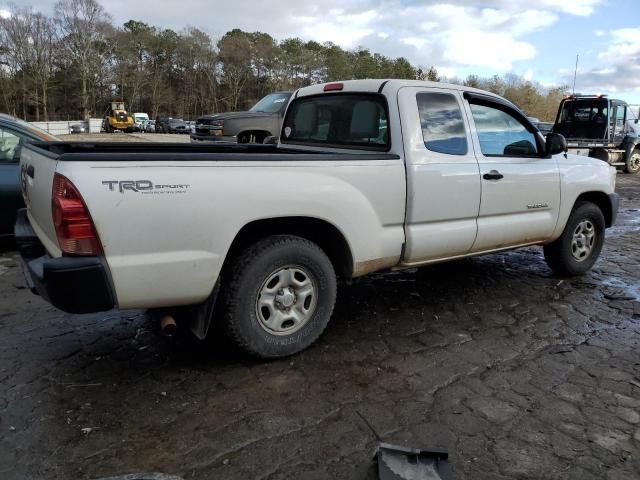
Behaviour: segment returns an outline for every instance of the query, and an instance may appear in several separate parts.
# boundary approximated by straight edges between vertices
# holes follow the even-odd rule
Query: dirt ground
[[[640,176],[619,175],[618,188],[622,201],[617,225],[609,231],[602,257],[590,274],[567,280],[552,276],[538,247],[399,273],[375,274],[341,287],[334,317],[321,341],[305,352],[285,360],[261,363],[239,358],[212,344],[200,344],[184,333],[172,342],[159,336],[156,326],[141,311],[72,316],[56,310],[26,290],[15,252],[5,251],[0,262],[0,479],[87,479],[143,471],[159,471],[193,479],[377,479],[373,453],[378,440],[361,418],[365,418],[384,441],[416,447],[447,449],[456,479],[640,479]]]

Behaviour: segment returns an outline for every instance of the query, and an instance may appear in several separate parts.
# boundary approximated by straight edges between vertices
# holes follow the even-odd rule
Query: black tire
[[[605,223],[604,216],[600,208],[591,202],[582,201],[576,203],[561,236],[553,242],[544,246],[544,253],[548,266],[557,274],[563,276],[574,276],[581,275],[590,270],[598,258],[604,243],[605,233]],[[581,224],[586,225],[593,225],[594,234],[589,253],[585,255],[582,260],[578,260],[574,254],[574,236]],[[578,242],[577,246],[581,246],[584,239]],[[580,251],[576,251],[577,256]]]
[[[229,338],[238,349],[245,353],[258,358],[269,359],[284,357],[300,352],[308,347],[319,338],[327,325],[334,308],[337,288],[336,276],[331,262],[325,253],[315,244],[301,237],[286,235],[276,235],[259,241],[237,256],[231,267],[229,280],[223,288],[222,322]],[[292,272],[303,269],[314,289],[312,293],[314,309],[308,311],[307,319],[289,334],[284,331],[278,334],[268,330],[264,320],[264,310],[260,310],[258,302],[268,285],[267,281],[284,270]],[[306,297],[303,306],[307,307]]]
[[[637,174],[640,170],[640,148],[636,148],[631,152],[629,156],[626,160],[625,169],[624,168],[625,173],[633,174]]]

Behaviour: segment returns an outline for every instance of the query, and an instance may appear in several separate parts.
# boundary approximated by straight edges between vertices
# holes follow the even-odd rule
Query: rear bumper
[[[99,257],[62,257],[54,258],[49,256],[33,230],[26,214],[26,209],[22,209],[18,213],[15,229],[15,239],[21,256],[24,274],[27,282],[31,290],[42,297],[54,306],[66,312],[73,313],[86,313],[104,311],[113,309],[115,305],[115,298],[108,271],[103,258]]]
[[[614,225],[616,221],[619,205],[619,195],[616,193],[612,193],[608,195],[610,203],[611,209],[611,219],[610,224],[607,225],[607,227],[610,227]]]

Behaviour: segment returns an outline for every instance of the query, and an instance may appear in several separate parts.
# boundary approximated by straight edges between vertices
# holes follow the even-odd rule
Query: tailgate
[[[22,194],[26,205],[28,217],[35,232],[49,254],[55,257],[62,256],[58,244],[52,217],[52,194],[53,180],[57,165],[57,155],[27,143],[22,149],[20,161]]]

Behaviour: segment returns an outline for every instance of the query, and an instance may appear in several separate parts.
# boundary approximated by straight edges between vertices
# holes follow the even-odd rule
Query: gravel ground
[[[320,341],[306,352],[285,360],[259,363],[236,357],[217,342],[200,344],[185,333],[170,342],[158,335],[156,326],[141,311],[72,316],[56,310],[26,290],[15,253],[7,250],[0,258],[0,470],[0,479],[86,479],[142,471],[159,471],[193,479],[377,479],[372,456],[377,440],[362,418],[366,419],[384,441],[423,448],[447,448],[456,479],[640,479],[640,176],[619,176],[618,187],[622,200],[617,226],[609,230],[601,259],[590,274],[569,280],[552,276],[537,247],[410,271],[372,275],[341,287],[334,318]]]

